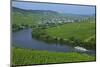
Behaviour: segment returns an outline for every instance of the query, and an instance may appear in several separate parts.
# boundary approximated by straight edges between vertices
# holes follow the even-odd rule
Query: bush
[[[86,42],[85,41],[85,46],[86,48],[96,50],[96,39],[95,38],[91,38],[91,39]]]

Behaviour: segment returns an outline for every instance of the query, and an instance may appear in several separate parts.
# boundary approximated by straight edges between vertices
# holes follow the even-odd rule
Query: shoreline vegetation
[[[43,51],[31,49],[19,48],[17,48],[13,47],[12,50],[13,55],[12,56],[12,64],[13,66],[17,66],[18,64],[18,66],[23,65],[30,65],[39,64],[43,64],[58,63],[64,63],[67,62],[65,63],[74,62],[84,62],[95,61],[95,59],[96,61],[95,56],[91,56],[86,54],[82,54],[73,52],[70,53],[56,52]]]

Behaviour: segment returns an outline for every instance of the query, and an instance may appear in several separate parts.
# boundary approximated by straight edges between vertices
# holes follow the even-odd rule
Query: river
[[[75,48],[68,45],[54,44],[47,43],[39,40],[37,40],[31,37],[33,36],[31,34],[32,30],[30,29],[25,29],[23,30],[22,30],[15,32],[12,33],[12,44],[15,44],[12,46],[15,46],[23,48],[27,48],[39,50],[43,50],[57,52],[78,52],[86,54],[91,54],[95,55],[95,51],[90,50],[86,51],[83,51],[75,49]]]

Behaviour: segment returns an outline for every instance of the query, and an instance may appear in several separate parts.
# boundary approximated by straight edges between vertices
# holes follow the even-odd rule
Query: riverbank
[[[95,56],[91,56],[86,54],[81,54],[73,52],[68,53],[58,52],[53,52],[45,51],[35,50],[29,49],[17,48],[13,47],[12,50],[12,55],[13,53],[12,58],[12,65],[16,65],[14,66],[19,65],[19,66],[22,65],[29,65],[33,64],[31,65],[38,64],[45,64],[58,63],[62,63],[77,62],[82,62],[95,61],[95,59],[96,61]]]

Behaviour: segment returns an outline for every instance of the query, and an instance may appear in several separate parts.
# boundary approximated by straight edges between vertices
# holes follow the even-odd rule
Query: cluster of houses
[[[82,21],[87,20],[87,18],[83,18],[79,19],[80,18],[74,18],[62,17],[42,17],[38,23],[41,24],[48,24],[52,23],[57,24],[65,23],[74,22],[78,22]]]
[[[47,24],[48,22],[48,24],[52,23],[56,23],[54,24],[59,23],[60,24],[61,23],[74,22],[74,20],[72,19],[62,18],[64,17],[60,18],[62,17],[58,18],[59,17],[55,18],[50,18],[44,17],[46,18],[42,18],[39,22],[41,24]]]

